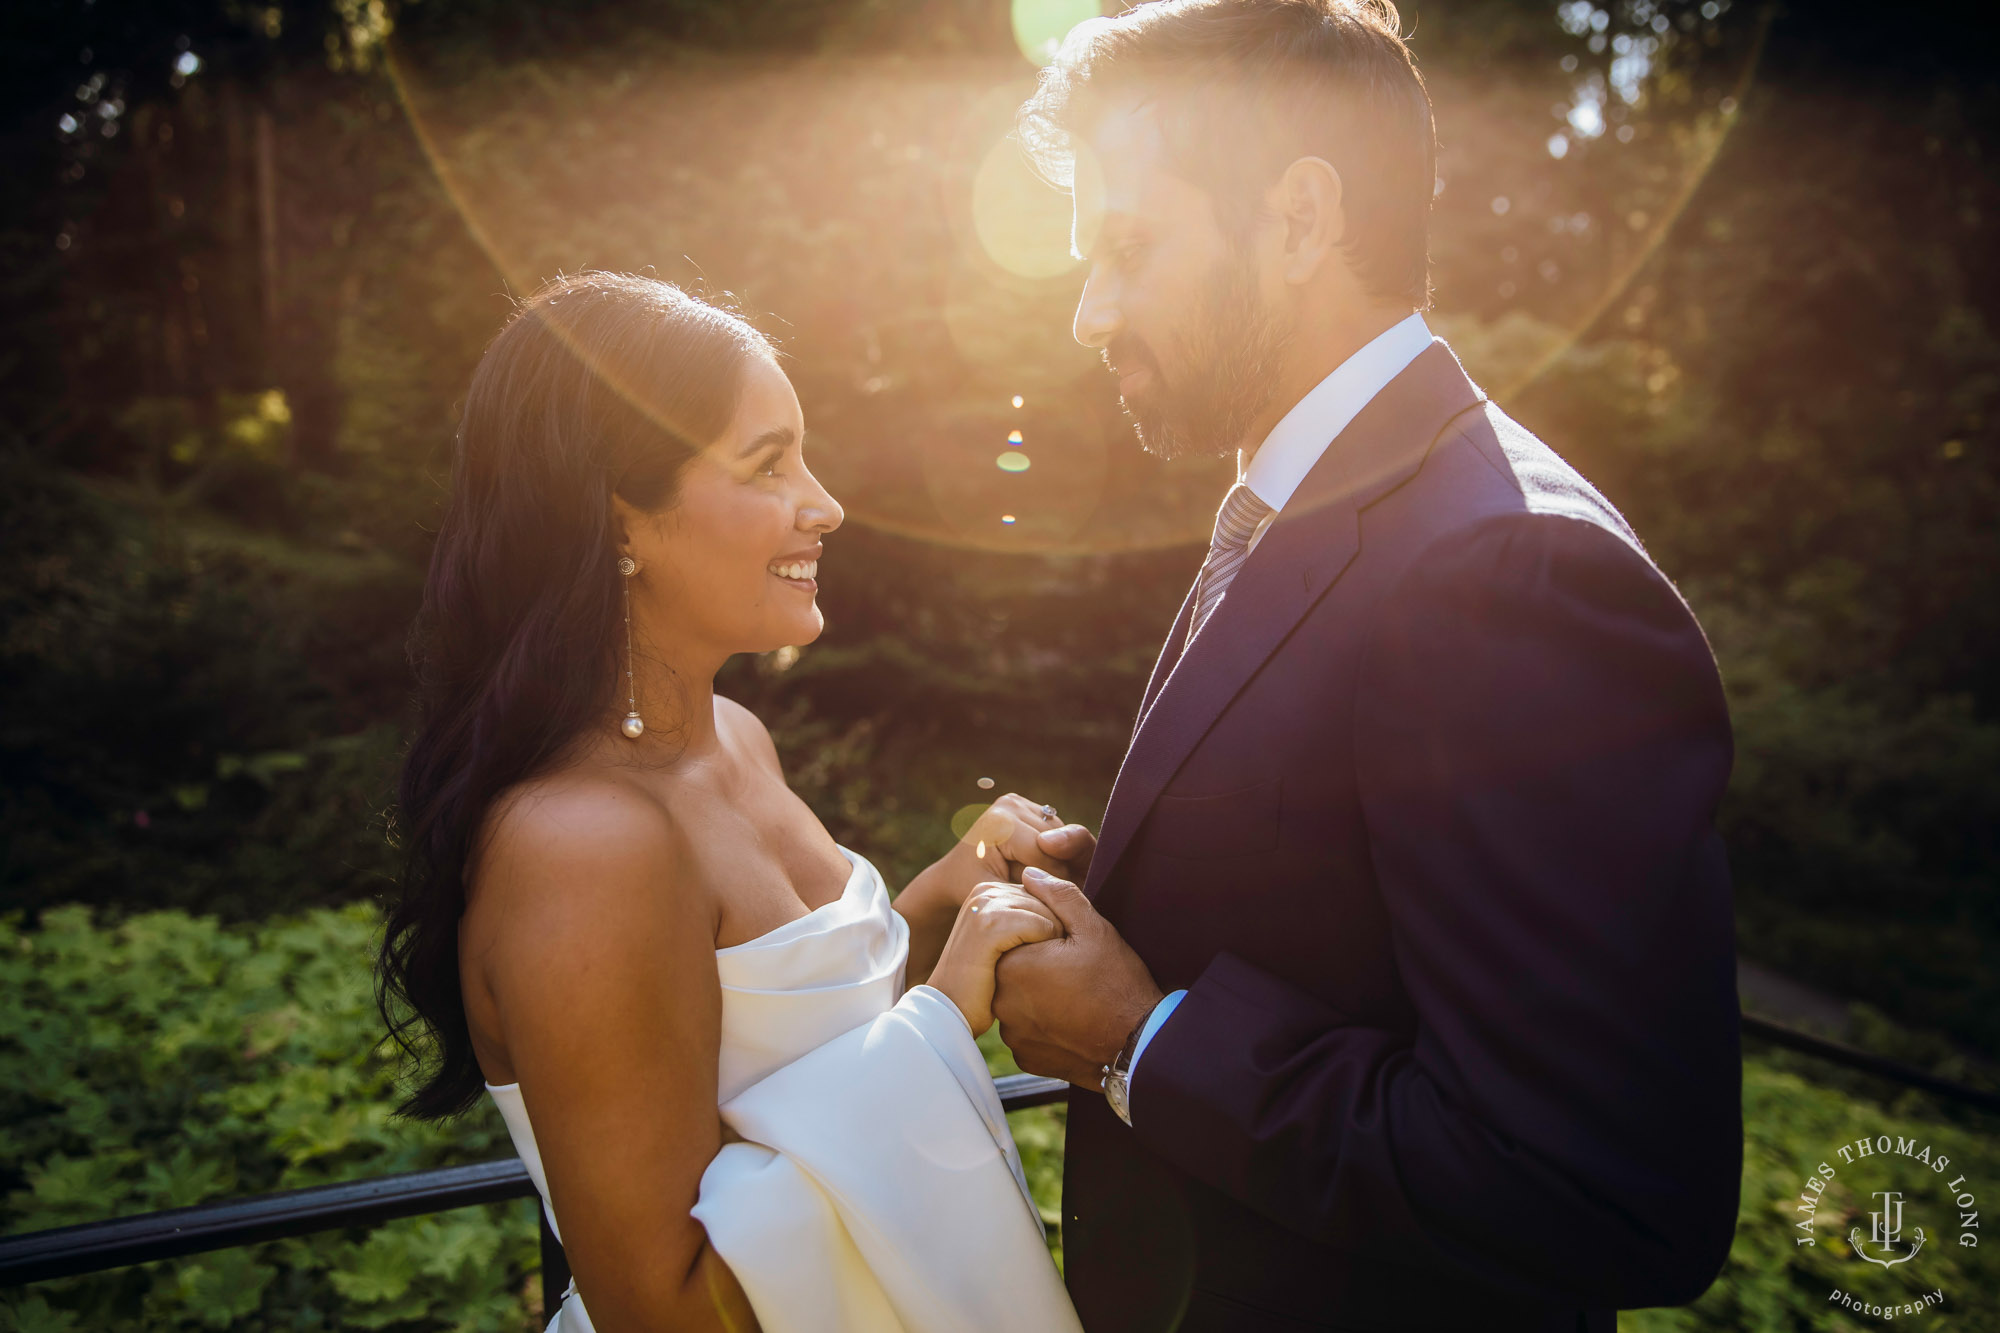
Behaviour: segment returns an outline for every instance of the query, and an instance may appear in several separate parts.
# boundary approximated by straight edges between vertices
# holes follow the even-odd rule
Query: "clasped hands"
[[[1001,1036],[1024,1071],[1063,1079],[1094,1091],[1101,1088],[1103,1071],[1164,995],[1143,962],[1076,884],[1086,875],[1096,839],[1077,823],[1046,828],[1042,808],[1010,794],[994,804],[960,843],[982,867],[1002,872],[973,884],[962,900],[929,982],[954,1000],[977,1036],[998,1020]],[[931,869],[950,875],[950,855]]]

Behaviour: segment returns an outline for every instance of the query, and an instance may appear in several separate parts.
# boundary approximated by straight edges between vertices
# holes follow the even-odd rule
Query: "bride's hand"
[[[1015,947],[1061,936],[1063,928],[1051,910],[1017,884],[987,882],[978,885],[964,903],[927,984],[947,995],[961,1011],[975,1036],[981,1035],[993,1024],[994,967],[1002,954]]]
[[[1081,825],[1065,825],[1050,807],[1011,792],[994,800],[945,856],[921,873],[911,883],[919,901],[930,900],[958,909],[977,884],[998,880],[1018,881],[1021,871],[1030,865],[1080,884],[1095,840]]]

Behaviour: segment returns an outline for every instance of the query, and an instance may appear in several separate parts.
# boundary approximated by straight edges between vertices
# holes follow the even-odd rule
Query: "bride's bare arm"
[[[679,838],[665,812],[636,789],[601,782],[516,802],[501,813],[481,857],[475,888],[491,939],[477,961],[531,1120],[577,1285],[599,1330],[743,1330],[757,1327],[742,1290],[691,1215],[702,1175],[723,1141],[716,1100],[721,1001],[714,952],[716,905],[688,881]]]

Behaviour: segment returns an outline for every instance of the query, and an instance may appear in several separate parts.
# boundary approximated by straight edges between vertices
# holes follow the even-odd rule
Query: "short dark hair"
[[[1348,230],[1342,249],[1371,295],[1429,307],[1428,222],[1435,181],[1435,130],[1429,94],[1400,33],[1400,18],[1391,0],[1155,0],[1115,17],[1088,21],[1070,35],[1019,116],[1019,136],[1044,176],[1065,188],[1073,183],[1074,143],[1101,110],[1107,95],[1137,93],[1158,109],[1176,172],[1210,193],[1223,225],[1239,238],[1247,233],[1263,191],[1299,156],[1321,156],[1341,175]]]

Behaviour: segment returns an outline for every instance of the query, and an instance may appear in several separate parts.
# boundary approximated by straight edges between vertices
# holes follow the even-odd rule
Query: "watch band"
[[[1112,1110],[1127,1127],[1131,1126],[1128,1077],[1140,1034],[1145,1026],[1146,1018],[1142,1017],[1132,1030],[1111,1064],[1103,1066],[1102,1089]]]

